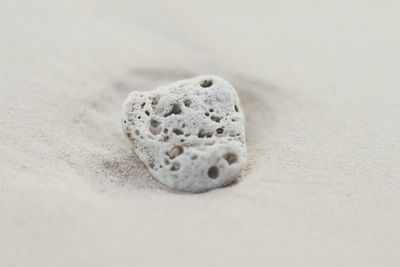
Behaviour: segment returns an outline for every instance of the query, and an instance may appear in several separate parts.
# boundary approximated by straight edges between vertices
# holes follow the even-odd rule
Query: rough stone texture
[[[131,143],[136,154],[145,164],[155,179],[172,188],[193,192],[200,192],[223,186],[233,182],[240,174],[245,165],[246,153],[244,126],[244,118],[238,95],[235,90],[227,81],[215,76],[206,75],[191,79],[179,81],[167,86],[163,86],[148,92],[132,92],[128,97],[123,106],[122,117],[122,127],[125,135]]]

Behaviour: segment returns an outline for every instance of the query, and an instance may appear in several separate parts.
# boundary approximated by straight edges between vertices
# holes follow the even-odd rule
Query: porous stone
[[[124,104],[122,112],[122,127],[125,135],[131,143],[134,151],[147,167],[155,179],[172,188],[192,192],[202,192],[230,184],[239,176],[245,165],[246,153],[244,118],[238,95],[233,87],[226,81],[219,77],[206,75],[179,81],[167,86],[160,87],[148,92],[131,92]]]

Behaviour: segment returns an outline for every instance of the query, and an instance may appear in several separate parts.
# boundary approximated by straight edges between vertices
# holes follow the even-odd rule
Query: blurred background
[[[399,266],[400,204],[400,144],[400,32],[399,3],[395,1],[250,1],[122,1],[34,1],[0,0],[0,266],[295,266]],[[230,187],[195,195],[173,193],[153,180],[143,165],[133,154],[120,129],[120,108],[131,90],[149,90],[157,86],[202,74],[217,74],[230,81],[239,92],[246,117],[248,165],[239,182]]]

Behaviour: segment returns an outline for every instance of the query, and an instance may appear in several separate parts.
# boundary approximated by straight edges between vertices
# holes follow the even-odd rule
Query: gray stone
[[[238,95],[232,85],[220,77],[205,75],[191,79],[179,81],[167,86],[160,87],[148,92],[132,92],[124,103],[122,113],[122,124],[123,132],[132,145],[134,151],[147,167],[155,179],[172,188],[190,192],[202,192],[230,184],[240,175],[245,165],[246,153],[244,118]]]

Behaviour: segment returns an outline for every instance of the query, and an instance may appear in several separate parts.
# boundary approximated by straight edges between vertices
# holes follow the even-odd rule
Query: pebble
[[[216,76],[204,75],[190,79],[178,81],[170,85],[159,87],[151,91],[145,92],[132,91],[123,105],[122,114],[122,129],[136,154],[146,166],[155,179],[171,188],[189,192],[202,192],[229,185],[239,177],[245,165],[246,155],[244,120],[243,112],[238,95],[232,85],[225,80]]]

